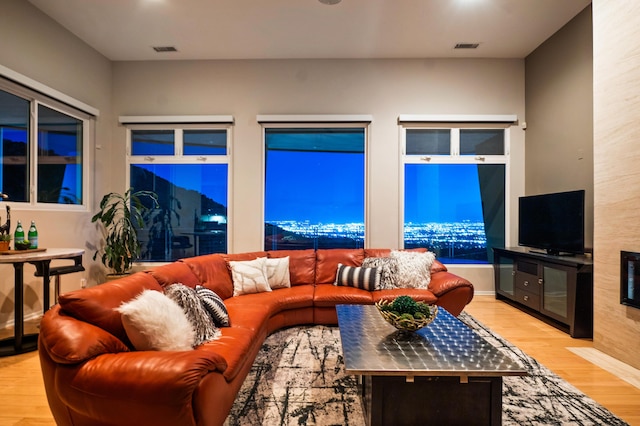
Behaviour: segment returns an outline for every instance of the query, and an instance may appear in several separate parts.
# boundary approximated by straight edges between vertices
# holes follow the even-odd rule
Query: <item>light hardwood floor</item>
[[[536,359],[595,400],[632,425],[640,425],[640,390],[610,373],[579,356],[567,348],[583,347],[592,348],[592,342],[587,339],[572,339],[566,334],[534,318],[501,301],[496,301],[493,296],[476,296],[471,304],[466,308],[467,312]],[[43,386],[37,352],[15,356],[0,358],[0,425],[41,426],[55,424],[49,410]]]

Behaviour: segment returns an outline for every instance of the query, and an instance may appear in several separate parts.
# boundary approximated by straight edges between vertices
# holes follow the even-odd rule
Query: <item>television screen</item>
[[[574,191],[519,197],[519,220],[518,245],[545,250],[547,254],[557,255],[565,253],[574,254],[584,254],[584,206],[585,190]]]

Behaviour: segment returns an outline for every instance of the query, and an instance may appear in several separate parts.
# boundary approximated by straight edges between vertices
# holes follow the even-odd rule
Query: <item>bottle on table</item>
[[[38,248],[38,232],[35,223],[32,219],[31,224],[31,225],[28,231],[28,240],[30,245],[29,247],[30,249],[34,249]]]
[[[14,233],[14,244],[22,243],[25,239],[25,233],[20,220],[18,220],[15,232]]]

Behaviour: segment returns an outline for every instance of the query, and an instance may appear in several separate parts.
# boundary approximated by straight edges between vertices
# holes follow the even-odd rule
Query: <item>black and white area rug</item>
[[[225,426],[265,425],[312,425],[325,426],[330,425],[361,426],[365,423],[355,376],[345,375],[338,327],[312,326],[303,326],[281,330],[268,337],[262,347],[238,395]],[[627,425],[609,411],[467,314],[463,313],[459,318],[495,346],[520,362],[528,372],[530,376],[518,377],[503,377],[503,425]]]

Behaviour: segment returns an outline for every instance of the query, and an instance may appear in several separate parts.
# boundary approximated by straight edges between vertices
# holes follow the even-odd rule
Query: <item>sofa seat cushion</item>
[[[372,292],[352,287],[340,286],[336,286],[332,284],[319,284],[315,286],[314,299],[314,306],[319,307],[331,307],[340,304],[373,304]]]
[[[221,336],[218,339],[204,343],[195,350],[200,351],[213,352],[223,357],[227,364],[227,367],[223,374],[226,380],[230,382],[245,368],[247,363],[252,364],[267,334],[257,335],[255,331],[241,327],[225,327],[220,329]]]
[[[225,304],[229,315],[229,326],[232,328],[245,328],[253,331],[257,333],[266,333],[266,324],[270,315],[270,311],[269,307],[261,303],[243,303],[238,301],[237,299],[244,296],[239,296],[225,300]]]
[[[402,288],[397,288],[393,289],[388,289],[377,291],[372,292],[372,296],[375,303],[383,299],[395,299],[396,297],[404,295],[412,297],[415,301],[422,301],[429,304],[435,304],[438,300],[436,296],[429,290],[424,289]]]
[[[314,285],[307,285],[299,285],[289,288],[277,289],[267,293],[248,294],[231,298],[226,301],[228,309],[232,310],[231,306],[249,306],[258,305],[268,310],[268,316],[270,317],[284,310],[313,307]]]

